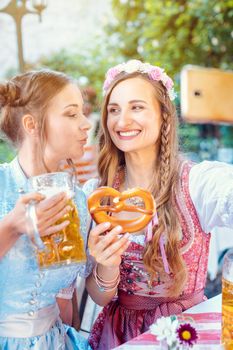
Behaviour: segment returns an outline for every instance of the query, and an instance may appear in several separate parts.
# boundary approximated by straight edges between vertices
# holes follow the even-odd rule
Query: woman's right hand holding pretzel
[[[121,262],[121,256],[125,251],[128,247],[130,243],[129,238],[129,234],[120,235],[123,231],[122,226],[117,226],[108,232],[111,225],[109,222],[107,222],[98,225],[90,231],[88,243],[89,250],[91,255],[95,258],[96,262],[101,265],[110,268],[114,268],[119,266]]]
[[[112,299],[116,292],[120,278],[120,273],[119,268],[121,261],[121,256],[126,250],[130,243],[129,238],[129,234],[119,235],[123,232],[123,228],[119,225],[110,230],[111,225],[109,222],[105,222],[98,225],[90,231],[88,245],[90,253],[96,260],[96,264],[91,275],[87,279],[86,284],[88,291],[91,295],[95,294],[95,300],[99,305],[104,306]]]

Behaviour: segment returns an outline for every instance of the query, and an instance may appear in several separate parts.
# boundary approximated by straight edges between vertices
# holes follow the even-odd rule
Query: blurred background
[[[98,112],[101,99],[104,73],[109,67],[130,58],[138,58],[156,65],[163,66],[175,81],[177,95],[176,104],[179,112],[179,81],[181,68],[186,64],[190,64],[227,69],[233,69],[233,1],[201,0],[194,1],[180,0],[176,1],[160,0],[79,0],[0,0],[0,78],[9,77],[20,71],[37,68],[46,67],[65,72],[77,78],[80,86],[89,87],[96,92],[96,98],[91,100],[91,112]],[[186,124],[180,119],[180,127],[181,149],[191,158],[197,161],[205,159],[215,159],[229,162],[233,162],[233,126],[227,125],[204,125]],[[0,162],[12,159],[12,151],[1,141],[0,146]]]
[[[198,0],[194,1],[182,0],[173,1],[169,0],[48,0],[0,0],[0,79],[8,78],[19,72],[46,67],[67,73],[76,78],[83,91],[86,102],[85,112],[92,122],[93,126],[85,156],[82,164],[76,164],[83,169],[77,171],[82,183],[89,177],[96,175],[95,161],[96,157],[96,135],[98,131],[99,111],[102,94],[102,85],[106,70],[111,66],[131,58],[137,58],[163,67],[174,80],[177,94],[176,102],[180,123],[180,149],[191,159],[198,162],[204,160],[217,160],[233,163],[233,125],[188,124],[183,121],[180,115],[180,71],[184,65],[189,64],[233,70],[233,0],[220,1],[214,0]],[[215,295],[221,289],[220,276],[222,253],[229,245],[233,246],[233,230],[224,233],[218,227],[212,242],[207,290],[207,296]],[[9,161],[14,157],[15,151],[1,138],[0,143],[0,162]]]

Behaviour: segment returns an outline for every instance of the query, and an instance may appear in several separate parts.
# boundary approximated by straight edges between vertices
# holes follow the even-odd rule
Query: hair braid
[[[167,113],[163,113],[163,123],[161,129],[161,139],[160,156],[161,162],[160,173],[161,189],[163,189],[166,185],[167,184],[170,173],[170,157],[171,153],[170,142],[170,135],[169,137],[170,130],[169,117]]]

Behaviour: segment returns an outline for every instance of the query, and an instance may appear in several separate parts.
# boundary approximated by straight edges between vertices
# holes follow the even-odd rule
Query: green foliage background
[[[232,43],[233,35],[232,31],[233,17],[233,0],[220,1],[214,0],[198,0],[194,1],[186,0],[146,0],[142,1],[138,0],[128,1],[116,0],[112,0],[112,6],[116,19],[115,23],[109,25],[107,29],[110,35],[117,36],[120,44],[112,47],[117,55],[119,54],[126,58],[136,57],[148,61],[153,64],[162,65],[173,77],[179,73],[184,64],[195,64],[205,66],[229,69],[233,69],[232,54]]]
[[[105,35],[93,41],[92,49],[85,52],[79,52],[73,53],[63,50],[51,56],[42,58],[34,66],[28,65],[28,69],[46,67],[67,73],[78,79],[80,85],[92,85],[98,93],[98,102],[102,100],[102,86],[106,70],[113,65],[131,58],[138,58],[156,65],[162,66],[175,81],[175,90],[179,92],[179,74],[184,64],[190,64],[227,69],[233,69],[232,52],[233,42],[233,0],[218,1],[214,0],[175,0],[112,0],[112,9],[114,17],[110,18],[105,30]],[[180,133],[182,147],[184,151],[198,153],[201,144],[200,131],[202,127],[195,125],[181,124]],[[233,127],[222,126],[218,128],[221,145],[228,147],[233,147]],[[4,145],[0,142],[0,162],[3,158],[8,159],[12,157],[12,151],[3,149]],[[176,101],[179,111],[179,93]]]
[[[4,142],[5,141],[0,140],[0,163],[8,162],[13,159],[13,158],[15,155],[15,150],[8,145],[8,143]]]

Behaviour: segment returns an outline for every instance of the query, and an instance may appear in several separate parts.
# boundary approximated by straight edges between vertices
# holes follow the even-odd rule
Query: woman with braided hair
[[[215,226],[232,227],[233,219],[233,166],[217,162],[204,162],[196,165],[182,158],[178,151],[176,107],[171,103],[174,97],[173,82],[161,68],[136,60],[132,60],[112,68],[107,72],[104,87],[105,98],[103,102],[100,141],[100,152],[98,165],[100,180],[89,180],[84,189],[87,194],[100,185],[113,187],[120,191],[136,187],[141,187],[150,191],[153,195],[157,206],[158,220],[152,221],[153,229],[134,233],[129,239],[130,244],[123,254],[113,253],[116,238],[108,234],[103,235],[104,228],[100,225],[93,229],[89,237],[89,249],[96,262],[93,274],[88,277],[87,286],[91,295],[99,287],[98,299],[93,295],[94,300],[101,305],[105,306],[94,324],[89,341],[93,349],[111,349],[148,330],[149,326],[160,317],[179,313],[203,301],[207,268],[210,233]],[[112,279],[120,273],[120,281],[108,292],[108,280],[105,274],[107,270],[111,270]],[[132,219],[136,214],[123,212],[116,215],[120,218]],[[140,198],[131,198],[129,202],[142,206]]]
[[[62,192],[47,199],[39,193],[27,193],[28,178],[40,174],[59,171],[59,164],[61,160],[81,157],[90,125],[82,111],[83,101],[80,91],[75,82],[64,74],[47,70],[29,72],[15,77],[5,83],[0,83],[0,96],[1,118],[0,129],[17,149],[17,156],[11,163],[0,164],[0,320],[0,350],[21,350],[25,349],[36,350],[84,350],[91,349],[87,342],[72,326],[72,296],[77,275],[85,277],[92,271],[92,264],[89,258],[85,264],[68,265],[42,271],[38,267],[36,256],[30,237],[30,230],[28,226],[27,205],[32,201],[36,202],[35,211],[38,232],[42,236],[51,234],[61,230],[69,224],[68,220],[58,224],[58,220],[71,210],[66,193]],[[86,243],[86,222],[87,218],[86,197],[82,190],[76,185],[74,199],[79,212],[81,232]]]

